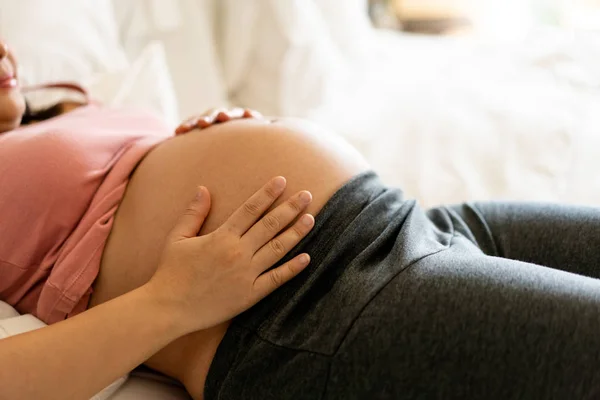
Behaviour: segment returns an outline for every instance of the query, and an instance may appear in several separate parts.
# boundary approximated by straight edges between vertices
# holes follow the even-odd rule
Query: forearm
[[[0,340],[0,399],[30,398],[59,399],[87,399],[143,362],[153,354],[184,333],[179,326],[171,309],[152,299],[145,286],[85,312],[75,317],[42,329]]]

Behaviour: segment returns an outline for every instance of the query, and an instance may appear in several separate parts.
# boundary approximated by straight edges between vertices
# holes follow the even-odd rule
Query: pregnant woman
[[[53,324],[48,328],[0,341],[0,399],[9,387],[7,398],[85,398],[140,362],[181,381],[195,399],[356,399],[389,398],[592,399],[600,392],[600,210],[546,205],[489,203],[442,207],[425,212],[395,189],[386,188],[354,149],[332,135],[302,121],[252,118],[253,113],[221,112],[183,124],[173,138],[160,122],[143,115],[88,106],[35,124],[18,127],[25,109],[17,86],[3,83],[0,95],[3,132],[0,138],[0,299]],[[3,51],[1,76],[12,77],[16,68],[9,52]],[[207,190],[190,206],[199,183],[210,190],[210,214]],[[278,174],[287,177],[286,189],[276,178],[250,199],[255,191]],[[36,120],[34,113],[27,111],[25,121]],[[311,264],[300,262],[308,252]],[[270,213],[262,215],[276,197]]]

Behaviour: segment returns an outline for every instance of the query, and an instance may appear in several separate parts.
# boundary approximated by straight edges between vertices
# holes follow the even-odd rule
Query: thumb
[[[182,215],[178,219],[175,226],[171,232],[170,237],[172,241],[177,241],[197,236],[209,212],[211,203],[210,199],[210,195],[206,187],[202,186],[197,188],[195,197],[189,204]]]

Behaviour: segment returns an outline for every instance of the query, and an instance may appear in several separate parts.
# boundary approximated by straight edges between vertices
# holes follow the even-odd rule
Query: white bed
[[[230,58],[244,73],[231,88],[237,102],[277,114],[304,116],[328,125],[355,144],[389,183],[400,186],[424,205],[480,199],[534,200],[600,204],[600,177],[596,172],[600,164],[600,33],[574,33],[546,30],[535,31],[518,42],[493,44],[465,39],[423,37],[377,31],[370,27],[361,13],[328,14],[328,5],[338,0],[290,2],[262,1],[254,25],[228,26],[229,36],[236,37],[246,30],[254,41],[244,59]],[[233,47],[226,51],[235,55],[241,50]]]
[[[600,205],[600,177],[597,173],[600,163],[600,37],[563,35],[552,32],[546,32],[517,45],[498,46],[396,35],[378,35],[375,41],[379,47],[381,60],[373,60],[360,85],[346,95],[341,87],[334,91],[338,96],[322,108],[306,113],[346,134],[363,152],[388,182],[400,186],[425,205],[472,200],[504,199],[554,201]]]
[[[1,0],[0,33],[14,44],[23,64],[24,75],[31,83],[66,78],[88,82],[95,97],[109,104],[147,108],[161,114],[173,124],[185,116],[212,106],[232,104],[253,107],[269,114],[308,117],[331,128],[356,145],[388,183],[398,185],[424,205],[482,199],[515,199],[600,204],[600,37],[592,35],[542,31],[516,44],[495,45],[443,38],[429,38],[374,31],[363,13],[366,0],[131,0],[127,2],[106,0],[57,0],[45,11],[44,0]],[[133,376],[115,393],[114,400],[187,398],[180,388]],[[78,22],[79,35],[58,32],[60,18]],[[53,30],[44,29],[44,21],[54,21]],[[53,99],[38,98],[39,104]],[[31,24],[32,13],[39,23]]]

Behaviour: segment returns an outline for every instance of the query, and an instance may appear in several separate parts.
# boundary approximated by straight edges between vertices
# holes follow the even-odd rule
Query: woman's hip
[[[361,296],[347,290],[346,299],[338,298],[337,307],[329,307],[320,319],[313,319],[314,313],[299,308],[280,325],[266,324],[258,328],[235,322],[219,348],[207,380],[209,398],[235,398],[236,393],[271,393],[270,387],[282,388],[277,398],[367,398],[417,398],[562,399],[566,398],[591,399],[600,394],[600,281],[535,265],[468,252],[451,247],[422,259],[397,274],[354,315],[350,325],[344,324],[350,303]],[[337,338],[334,346],[324,347],[332,337]],[[293,330],[310,335],[291,337]],[[330,327],[326,330],[319,329],[323,325]]]

